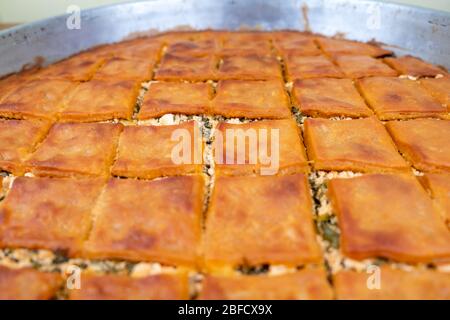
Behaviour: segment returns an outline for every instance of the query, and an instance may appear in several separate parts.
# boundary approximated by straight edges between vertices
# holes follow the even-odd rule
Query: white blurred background
[[[83,9],[103,5],[124,2],[128,2],[123,0],[0,0],[0,24],[13,24],[27,22],[45,18],[52,16],[66,13],[67,6],[76,5]],[[378,1],[403,3],[446,11],[450,13],[450,0],[380,0]]]

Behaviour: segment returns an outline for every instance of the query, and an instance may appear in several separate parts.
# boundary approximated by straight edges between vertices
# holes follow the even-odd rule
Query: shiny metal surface
[[[327,35],[341,34],[349,39],[366,41],[373,40],[391,45],[391,49],[400,54],[413,54],[434,63],[450,68],[450,17],[448,13],[400,5],[357,0],[220,0],[155,0],[102,7],[81,12],[81,29],[68,30],[66,23],[68,15],[56,17],[6,30],[0,33],[0,76],[20,70],[24,64],[35,62],[36,57],[43,57],[47,63],[55,61],[98,44],[114,42],[136,33],[149,31],[163,31],[181,27],[221,29],[256,28],[266,30],[286,29],[309,30]]]

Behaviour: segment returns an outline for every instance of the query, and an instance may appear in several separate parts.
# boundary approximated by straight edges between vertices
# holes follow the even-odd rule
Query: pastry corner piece
[[[446,221],[448,226],[450,226],[450,173],[428,173],[419,177],[419,180],[422,184],[430,193],[439,210],[441,211],[442,215]]]
[[[81,276],[80,289],[70,289],[69,294],[69,300],[184,300],[189,299],[188,279],[187,274],[182,273],[176,274],[165,274],[151,275],[146,277],[134,278],[123,275],[97,275],[86,273]]]
[[[40,120],[0,120],[0,169],[12,173],[16,175],[20,175],[24,173],[24,164],[26,159],[33,151],[37,144],[43,140],[51,125],[50,121]]]
[[[306,119],[304,126],[305,140],[309,158],[313,161],[313,165],[316,170],[335,171],[343,171],[347,170],[361,172],[405,172],[409,170],[409,166],[399,153],[388,133],[381,122],[374,117],[362,119],[350,120]]]
[[[284,176],[232,177],[217,177],[214,188],[206,221],[206,232],[204,238],[204,250],[205,262],[207,269],[212,270],[224,268],[234,268],[244,265],[254,266],[264,264],[283,264],[291,266],[303,265],[309,263],[318,263],[322,260],[320,248],[316,240],[313,223],[311,196],[306,176],[302,173]]]
[[[404,56],[396,58],[390,57],[384,59],[385,62],[401,74],[416,77],[434,77],[434,76],[447,74],[447,71],[440,67],[431,64],[424,61],[419,58],[414,57],[410,56]]]
[[[420,82],[425,89],[440,103],[447,108],[448,112],[450,112],[450,77],[446,77],[438,78],[425,78],[420,80]]]
[[[319,36],[315,38],[320,48],[326,53],[331,56],[339,54],[356,55],[363,55],[375,57],[380,57],[392,54],[392,51],[384,49],[377,45],[373,44],[334,38],[330,38]]]
[[[281,275],[240,275],[228,276],[206,275],[199,298],[203,300],[328,300],[333,298],[333,292],[327,280],[325,271],[322,269],[313,269],[311,268]]]
[[[93,213],[96,217],[90,236],[84,244],[83,255],[88,258],[97,259],[122,259],[134,261],[155,261],[173,266],[180,265],[194,267],[199,265],[199,261],[201,241],[201,219],[203,200],[204,181],[202,176],[182,176],[159,179],[151,181],[130,179],[121,179],[111,178],[99,199]]]
[[[248,175],[252,174],[267,175],[285,174],[299,172],[308,173],[309,169],[308,163],[301,133],[296,123],[293,119],[284,119],[282,120],[264,120],[255,122],[240,124],[220,123],[214,133],[214,142],[213,146],[215,162],[216,175]]]
[[[442,217],[436,209],[427,193],[422,187],[415,176],[411,174],[371,174],[349,179],[334,179],[329,182],[329,195],[341,229],[341,249],[344,255],[357,260],[369,258],[384,257],[398,262],[419,263],[448,262],[450,258],[450,234]]]
[[[450,131],[450,120],[426,119],[416,119],[407,121],[389,121],[386,126],[401,153],[408,159],[416,169],[428,172],[450,172],[450,147],[449,143]]]
[[[68,80],[52,79],[33,79],[25,82],[14,90],[0,101],[0,116],[15,119],[40,119],[55,120],[59,111],[63,108],[63,102],[66,96],[70,94],[77,86],[77,83]]]
[[[392,120],[397,119],[401,120],[405,119],[431,117],[441,118],[447,114],[447,108],[434,99],[432,95],[424,89],[418,81],[414,81],[409,79],[393,77],[374,77],[370,78],[359,79],[356,83],[364,98],[380,120]]]
[[[12,188],[0,207],[0,219],[2,223],[0,227],[0,246],[12,248],[44,249],[60,251],[69,256],[75,256],[79,254],[82,248],[82,244],[87,236],[91,226],[91,212],[105,182],[102,178],[75,179],[63,178],[44,178],[18,177],[14,180]]]
[[[54,298],[61,285],[63,284],[63,280],[60,274],[56,273],[42,272],[29,268],[13,269],[6,267],[0,265],[0,300],[48,300]]]
[[[394,269],[388,266],[372,268],[371,272],[361,272],[350,270],[341,271],[334,275],[333,280],[337,299],[344,300],[450,300],[450,274],[438,272],[433,270],[417,270],[409,271]]]

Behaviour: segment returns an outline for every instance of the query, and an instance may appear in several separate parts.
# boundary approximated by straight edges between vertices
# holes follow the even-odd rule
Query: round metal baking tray
[[[350,39],[364,41],[375,41],[385,44],[397,54],[412,54],[439,65],[450,68],[450,14],[443,12],[394,4],[357,0],[248,0],[244,1],[228,0],[219,1],[205,0],[155,0],[142,2],[133,2],[81,11],[80,28],[71,28],[71,14],[64,15],[16,27],[0,32],[0,75],[18,71],[25,65],[38,61],[53,62],[98,44],[116,42],[128,37],[144,33],[151,33],[182,28],[205,29],[228,29],[233,30],[244,28],[267,30],[285,29],[306,30],[330,36],[339,35]]]

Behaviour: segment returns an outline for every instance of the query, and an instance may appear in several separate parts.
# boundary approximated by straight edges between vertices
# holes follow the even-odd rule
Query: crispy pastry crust
[[[332,291],[326,279],[326,275],[323,269],[305,269],[294,273],[274,276],[263,275],[249,276],[221,276],[207,275],[203,283],[203,289],[199,297],[200,299],[209,300],[325,300],[332,299],[333,295]]]
[[[435,174],[429,173],[419,177],[419,180],[423,185],[431,194],[431,195],[438,207],[441,211],[442,215],[447,222],[448,225],[450,225],[450,174],[446,173]]]
[[[83,274],[81,278],[81,288],[69,291],[69,300],[183,300],[189,298],[188,278],[186,274],[167,274],[153,275],[142,278],[132,278],[127,276],[117,275],[99,275]]]
[[[197,81],[211,80],[216,79],[216,64],[217,64],[215,55],[211,55],[195,57],[191,56],[180,56],[169,54],[165,54],[162,59],[159,67],[155,73],[155,80],[178,81],[182,80]]]
[[[222,32],[219,37],[221,42],[219,54],[224,55],[235,56],[252,55],[268,56],[272,55],[272,50],[270,42],[271,36],[270,34],[265,32],[250,31],[248,32]]]
[[[216,89],[217,94],[212,101],[212,113],[226,116],[227,117],[265,118],[273,119],[282,118],[287,118],[291,117],[289,106],[289,99],[282,82],[278,80],[262,81],[227,80],[220,81]]]
[[[105,183],[104,179],[66,179],[17,177],[12,188],[0,209],[0,221],[3,221],[0,231],[0,246],[5,247],[37,249],[60,250],[71,256],[77,256],[81,250],[83,242],[87,236],[91,225],[90,215],[96,199]]]
[[[364,119],[336,121],[324,119],[307,119],[304,124],[305,136],[305,141],[309,158],[313,161],[313,165],[316,170],[358,171],[363,172],[391,172],[408,171],[409,167],[397,150],[392,140],[381,122],[374,117]]]
[[[114,79],[114,81],[121,80],[135,80],[141,82],[151,80],[153,71],[153,66],[154,62],[145,60],[132,60],[120,58],[109,58],[105,63],[95,74],[93,78],[95,80],[101,79],[106,80]]]
[[[272,56],[265,56],[254,54],[250,55],[230,55],[221,57],[217,74],[219,79],[255,80],[282,79],[281,68],[276,58]]]
[[[220,132],[223,138],[222,153],[222,157],[217,156],[216,161],[216,175],[234,175],[257,174],[262,174],[261,168],[269,169],[270,164],[262,163],[257,151],[262,152],[259,143],[262,143],[264,138],[260,138],[261,130],[266,130],[266,134],[262,135],[267,138],[267,155],[271,154],[272,143],[278,143],[279,156],[278,163],[279,167],[276,173],[281,174],[300,172],[309,172],[309,168],[305,150],[301,133],[295,121],[290,119],[283,120],[267,120],[243,124],[238,124],[220,123],[215,132]],[[237,164],[238,152],[238,139],[234,137],[234,153],[229,158],[227,155],[228,144],[227,146],[227,130],[233,130],[234,134],[245,140],[245,147],[244,154],[240,153],[239,156],[244,156],[245,164]],[[272,141],[272,130],[278,130],[278,134],[279,140]],[[256,143],[251,146],[249,137],[253,135],[251,131],[255,133]],[[254,155],[257,159],[256,163],[250,163],[250,155]],[[217,134],[215,140],[218,141]],[[231,147],[228,153],[231,153]]]
[[[338,217],[341,234],[341,249],[344,255],[356,259],[383,257],[402,262],[414,263],[440,261],[448,261],[450,257],[450,234],[442,218],[425,191],[414,176],[410,174],[395,175],[389,174],[373,174],[349,179],[333,179],[328,183],[329,194],[334,210]]]
[[[212,96],[212,88],[210,84],[206,83],[187,83],[165,82],[159,82],[150,84],[149,89],[144,98],[144,100],[137,118],[142,120],[161,116],[168,113],[195,115],[209,113],[210,105],[210,100]]]
[[[62,283],[62,279],[59,274],[53,273],[40,272],[35,270],[26,268],[20,269],[11,269],[1,266],[0,267],[0,300],[47,300],[53,298]]]
[[[61,121],[87,122],[88,121],[101,121],[115,119],[131,119],[140,87],[140,83],[135,80],[91,80],[91,81],[80,84],[74,92],[64,102],[63,110],[58,115]]]
[[[206,56],[217,53],[219,49],[219,45],[217,39],[187,40],[180,39],[173,42],[169,43],[166,50],[166,54],[175,55],[191,56],[196,57]]]
[[[390,133],[401,153],[411,162],[413,166],[422,171],[431,172],[450,171],[450,148],[449,144],[450,130],[450,120],[426,119],[416,119],[407,121],[391,121],[386,124],[386,127]]]
[[[202,176],[185,176],[181,177],[172,177],[151,181],[111,178],[106,188],[99,199],[94,212],[96,219],[89,239],[84,245],[84,257],[99,259],[117,258],[138,261],[155,261],[166,264],[173,265],[197,266],[200,254],[201,220],[204,183]]]
[[[112,174],[117,176],[147,178],[147,179],[157,177],[201,173],[203,160],[202,157],[202,139],[200,130],[194,120],[177,125],[159,126],[126,126],[120,138],[118,150],[117,159],[112,169]],[[190,151],[190,155],[185,153]],[[182,146],[183,150],[179,150]]]
[[[20,120],[0,120],[0,169],[10,172],[16,175],[20,175],[24,173],[23,163],[31,153],[39,142],[43,140],[51,124],[50,122],[37,120],[38,121]]]
[[[417,77],[424,76],[435,76],[439,74],[445,74],[446,71],[438,67],[424,61],[418,58],[410,56],[402,56],[404,57],[394,58],[390,57],[383,59],[386,63],[403,75],[408,75]]]
[[[291,55],[310,56],[320,55],[322,53],[315,42],[314,37],[308,34],[297,32],[282,31],[280,32],[272,32],[273,41],[273,45],[279,55],[284,56],[291,54]]]
[[[366,300],[450,300],[450,294],[448,289],[450,286],[450,274],[435,272],[437,271],[425,270],[404,271],[394,269],[388,266],[383,266],[379,268],[380,282],[380,287],[369,289],[367,284],[374,275],[363,272],[351,271],[341,271],[334,276],[334,282],[337,299],[346,300],[353,300],[357,299]]]
[[[27,169],[36,175],[45,176],[102,176],[109,175],[109,170],[114,158],[119,135],[123,128],[122,124],[93,123],[57,123],[51,128],[46,138],[29,159],[26,164]]]
[[[207,269],[212,270],[228,266],[232,267],[244,264],[253,265],[268,263],[294,266],[309,263],[318,263],[322,260],[320,249],[316,241],[312,219],[312,207],[311,198],[306,176],[302,174],[284,176],[230,177],[217,177],[207,217],[204,245],[205,249],[205,261]]]
[[[343,78],[344,74],[326,57],[324,55],[310,56],[300,56],[294,53],[285,56],[286,71],[287,77],[289,81],[294,81],[297,79],[322,78]]]
[[[95,52],[83,52],[85,53],[78,54],[44,68],[37,73],[36,77],[40,79],[54,79],[76,81],[87,81],[91,79],[95,73],[105,62],[105,58],[101,56],[96,55]]]
[[[418,82],[406,79],[383,77],[376,77],[372,78],[366,78],[358,80],[357,85],[367,102],[375,112],[380,120],[404,119],[426,117],[439,117],[447,112],[446,108],[441,105],[423,88],[422,88]]]
[[[64,97],[75,89],[78,84],[65,80],[31,80],[19,87],[2,100],[0,104],[0,116],[11,118],[21,119],[25,118],[54,120],[56,116],[57,112],[62,109]]]
[[[392,51],[384,49],[378,46],[366,43],[359,42],[339,39],[335,39],[322,37],[317,37],[316,40],[321,49],[329,55],[332,56],[340,54],[365,55],[375,57],[379,57],[387,55],[392,54]]]
[[[445,106],[450,113],[450,77],[446,77],[437,79],[433,78],[421,79],[420,82],[425,89],[440,103]]]
[[[388,65],[383,63],[382,60],[376,59],[369,56],[362,55],[340,55],[335,58],[335,60],[339,68],[342,70],[346,77],[354,79],[366,77],[378,76],[393,77],[398,75],[397,71],[391,69]]]
[[[332,117],[336,116],[355,117],[366,117],[374,114],[366,105],[363,99],[354,86],[352,81],[348,79],[308,79],[306,80],[298,80],[294,82],[293,93],[294,102],[299,108],[302,113],[314,117]]]

